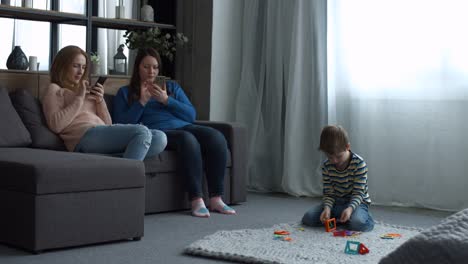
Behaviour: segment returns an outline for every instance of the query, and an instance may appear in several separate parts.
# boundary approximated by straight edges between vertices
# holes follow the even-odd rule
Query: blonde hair
[[[329,154],[333,155],[346,150],[347,144],[350,144],[348,134],[344,128],[338,125],[328,125],[323,128],[321,133],[319,150]]]
[[[61,87],[63,87],[71,85],[67,79],[68,72],[75,57],[79,55],[83,55],[86,59],[86,67],[80,82],[83,80],[88,78],[88,76],[90,61],[87,53],[80,48],[76,46],[71,45],[63,48],[57,53],[53,61],[50,71],[50,75],[51,83],[55,83]]]

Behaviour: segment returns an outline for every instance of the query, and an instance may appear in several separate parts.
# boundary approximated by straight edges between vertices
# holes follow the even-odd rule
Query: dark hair
[[[134,101],[138,101],[140,96],[140,87],[141,81],[139,71],[139,66],[142,61],[146,56],[150,56],[156,58],[159,68],[160,73],[162,69],[162,63],[161,58],[158,52],[153,48],[142,48],[137,50],[138,51],[136,56],[132,74],[130,81],[129,88],[129,95],[128,100],[131,105]]]
[[[323,128],[321,133],[319,150],[329,154],[333,155],[346,150],[346,145],[349,144],[349,139],[348,134],[344,128],[338,125],[328,125]]]
[[[71,45],[63,48],[58,52],[54,58],[50,71],[50,79],[51,83],[55,83],[61,87],[64,87],[70,84],[67,79],[68,72],[70,68],[73,61],[77,55],[83,55],[86,59],[86,67],[80,82],[83,80],[88,78],[89,67],[88,66],[90,61],[87,53],[80,48],[76,46]]]

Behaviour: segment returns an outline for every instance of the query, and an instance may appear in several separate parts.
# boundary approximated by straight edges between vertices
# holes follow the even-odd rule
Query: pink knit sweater
[[[75,147],[88,129],[100,125],[108,125],[112,124],[111,118],[108,110],[105,101],[98,103],[90,98],[88,94],[84,97],[76,95],[72,90],[66,88],[62,88],[55,83],[51,83],[42,101],[43,109],[49,128],[54,132],[60,135],[69,151],[74,151]]]

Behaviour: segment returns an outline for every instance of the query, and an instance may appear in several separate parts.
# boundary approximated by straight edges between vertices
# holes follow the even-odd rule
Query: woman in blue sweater
[[[178,154],[178,168],[180,173],[186,177],[186,184],[191,201],[192,215],[199,217],[209,217],[210,214],[202,198],[202,186],[203,164],[205,165],[210,202],[210,210],[226,214],[235,214],[235,210],[225,204],[221,198],[224,188],[224,176],[227,159],[227,145],[226,140],[220,132],[212,128],[193,124],[195,120],[196,112],[193,106],[179,85],[173,81],[168,81],[161,87],[153,83],[161,66],[161,60],[157,51],[151,48],[139,49],[136,58],[132,76],[129,85],[120,88],[114,99],[113,116],[114,122],[128,124],[143,124],[149,128],[162,130],[167,134],[168,142],[167,148],[176,150]]]

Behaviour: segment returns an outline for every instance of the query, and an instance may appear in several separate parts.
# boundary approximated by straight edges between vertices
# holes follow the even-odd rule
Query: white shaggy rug
[[[376,224],[373,231],[359,234],[353,237],[335,237],[332,232],[325,232],[325,228],[315,228],[305,227],[297,223],[291,224],[280,224],[269,228],[257,229],[246,229],[227,231],[219,231],[200,240],[194,242],[185,249],[185,253],[194,255],[247,263],[292,263],[296,264],[307,263],[331,263],[336,264],[341,263],[345,264],[358,263],[378,263],[380,259],[395,249],[405,241],[419,233],[420,229],[397,226],[380,223]],[[357,241],[364,244],[370,252],[364,255],[353,255],[344,253],[347,240]],[[288,230],[293,241],[283,241],[275,238],[274,230]],[[401,234],[401,238],[387,239],[382,239],[381,236],[390,233],[396,233]]]

